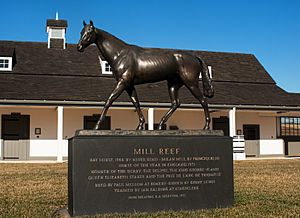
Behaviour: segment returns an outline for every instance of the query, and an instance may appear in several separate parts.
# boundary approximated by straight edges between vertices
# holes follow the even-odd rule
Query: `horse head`
[[[95,28],[93,22],[94,21],[90,21],[90,23],[88,24],[85,23],[85,21],[83,21],[83,26],[84,26],[81,32],[81,36],[79,41],[77,45],[77,50],[81,52],[83,52],[85,48],[89,46],[91,44],[95,43],[96,39],[96,35]]]

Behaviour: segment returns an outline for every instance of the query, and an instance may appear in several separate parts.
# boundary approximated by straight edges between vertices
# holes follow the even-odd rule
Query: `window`
[[[229,136],[229,118],[227,117],[222,117],[218,118],[212,118],[213,124],[213,130],[223,130],[223,132],[225,136]]]
[[[0,57],[0,71],[11,71],[12,69],[12,58],[10,57]]]
[[[112,75],[112,69],[110,65],[109,65],[107,61],[101,59],[100,55],[98,58],[99,58],[101,68],[102,74]]]
[[[243,125],[243,129],[244,135],[245,140],[256,140],[260,139],[260,130],[259,125]]]
[[[212,66],[208,66],[208,69],[210,78],[212,78],[213,77],[212,72]],[[202,79],[202,71],[199,76],[199,79]]]
[[[280,135],[283,136],[300,136],[300,117],[280,117]]]
[[[112,72],[111,66],[106,62],[105,65],[105,72]]]
[[[30,137],[30,116],[28,115],[22,115],[18,113],[14,114],[13,112],[11,115],[2,115],[2,123],[1,138],[5,140],[12,140],[29,139]]]
[[[100,117],[100,115],[95,114],[92,116],[84,116],[83,125],[84,129],[94,129],[95,126]],[[100,128],[102,129],[100,130],[110,130],[111,128],[111,118],[110,116],[106,116],[105,119]]]
[[[0,62],[0,68],[8,68],[9,66],[9,60],[5,59],[1,59]]]

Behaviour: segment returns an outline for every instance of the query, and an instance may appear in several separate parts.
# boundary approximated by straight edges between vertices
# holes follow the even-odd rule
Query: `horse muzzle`
[[[84,50],[84,48],[82,44],[78,44],[77,46],[77,50],[80,52],[83,52]]]

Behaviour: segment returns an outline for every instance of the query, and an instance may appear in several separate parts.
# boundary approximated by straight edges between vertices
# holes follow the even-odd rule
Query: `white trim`
[[[209,65],[208,68],[210,78],[213,78],[212,68],[213,67]],[[199,79],[202,79],[202,71],[199,76]]]
[[[1,152],[0,156],[0,160],[3,160],[3,150],[4,144],[3,143],[3,139],[0,139],[0,154]]]
[[[50,47],[50,28],[51,27],[47,26],[48,40],[48,50]]]
[[[3,160],[3,150],[4,144],[3,143],[3,139],[1,137],[3,136],[0,135],[0,160]],[[2,132],[2,115],[1,113],[0,126],[0,132]]]
[[[65,38],[66,33],[66,29],[64,28],[62,28],[62,37],[51,37],[54,39],[63,39],[63,49],[66,49],[66,36]],[[57,28],[52,28],[55,29],[59,29]]]
[[[8,105],[9,106],[17,106],[21,105],[32,106],[52,106],[56,107],[57,105],[72,106],[80,106],[84,107],[89,106],[95,106],[97,107],[105,105],[105,101],[71,101],[65,100],[67,101],[51,100],[29,100],[23,99],[25,100],[7,99],[0,99],[0,106]],[[251,110],[258,110],[273,111],[300,112],[300,106],[276,106],[268,105],[270,106],[256,105],[238,105],[216,104],[208,104],[210,109],[232,109],[234,106],[236,109]],[[140,107],[164,107],[169,108],[171,105],[171,103],[166,103],[144,102],[140,102]],[[132,102],[114,102],[113,107],[132,107]],[[201,104],[181,104],[181,108],[202,108]],[[278,117],[282,116],[281,114],[277,114]]]
[[[57,162],[63,162],[63,106],[58,106],[57,109]]]
[[[64,29],[63,32],[63,49],[66,49],[66,36],[65,38],[66,33],[66,29]]]
[[[50,48],[50,39],[63,39],[63,49],[66,49],[66,29],[64,28],[56,28],[47,26],[48,40],[48,48]],[[62,35],[63,36],[59,37],[52,36],[52,33],[53,29],[57,29],[62,30]]]
[[[213,78],[212,66],[209,65],[208,68],[209,74],[211,79],[212,78]]]
[[[236,135],[236,109],[235,107],[233,108],[229,111],[229,135],[232,137]]]
[[[104,60],[102,60],[100,56],[98,56],[100,63],[102,74],[107,75],[112,75],[112,71],[106,71],[106,64],[108,64],[108,62]]]
[[[148,130],[154,130],[154,108],[149,108],[148,111]]]
[[[260,139],[259,143],[260,149],[260,155],[284,155],[284,140],[282,139]]]
[[[29,160],[30,158],[41,157],[52,157],[57,159],[57,143],[58,143],[56,139],[30,139],[30,151]],[[67,157],[68,155],[68,151],[67,153],[68,147],[68,140],[64,139],[62,142],[62,145],[63,157]]]
[[[12,71],[12,57],[0,57],[0,60],[8,60],[8,68],[0,68],[0,71]]]

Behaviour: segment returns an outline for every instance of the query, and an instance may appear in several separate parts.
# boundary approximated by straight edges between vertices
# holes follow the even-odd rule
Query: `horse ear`
[[[94,26],[93,22],[94,21],[90,20],[90,25],[93,26]]]
[[[83,21],[83,25],[86,26],[87,25],[85,21]]]

